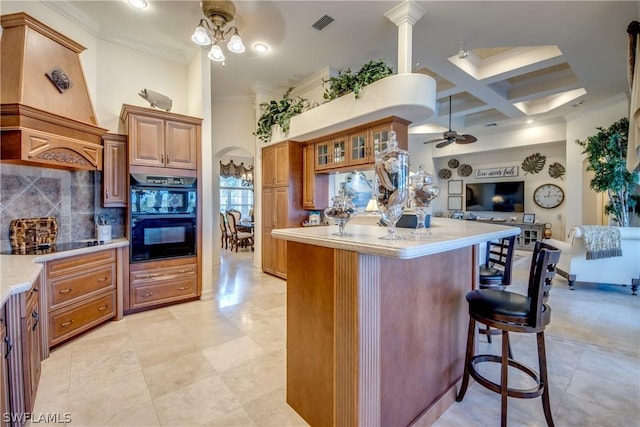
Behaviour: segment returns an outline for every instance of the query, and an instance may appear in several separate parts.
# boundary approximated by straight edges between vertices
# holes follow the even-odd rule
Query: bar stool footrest
[[[522,398],[534,398],[542,395],[545,387],[536,371],[517,361],[509,358],[508,365],[521,371],[529,376],[535,381],[536,385],[528,389],[523,389],[507,388],[507,393],[509,397]],[[502,360],[501,356],[486,354],[473,356],[469,363],[469,373],[477,382],[486,388],[499,394],[501,393],[501,385],[489,380],[478,372],[475,367],[478,363],[491,362],[501,364]]]

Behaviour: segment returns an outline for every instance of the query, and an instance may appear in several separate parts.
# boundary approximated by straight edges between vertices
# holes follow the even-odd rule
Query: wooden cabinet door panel
[[[263,208],[262,206],[263,229],[269,231],[276,227],[276,211],[275,206],[276,200],[275,198],[276,190],[272,188],[264,189],[263,192],[262,202]]]
[[[275,146],[275,185],[279,186],[282,185],[287,185],[289,181],[289,143],[285,142]]]
[[[289,202],[289,191],[288,187],[277,187],[275,193],[275,228],[285,228],[289,227],[289,214],[288,210]]]
[[[276,263],[275,259],[276,255],[276,251],[273,245],[275,240],[271,235],[271,229],[263,231],[262,248],[262,267],[263,271],[269,273],[274,274],[276,269]]]
[[[104,160],[103,175],[103,207],[126,207],[128,193],[127,170],[127,144],[125,135],[118,135],[108,134],[103,136],[104,145],[103,162]]]
[[[328,174],[315,174],[315,166],[314,162],[315,154],[315,145],[312,143],[303,145],[303,175],[302,200],[304,209],[318,209],[327,207],[328,195]]]
[[[160,167],[164,166],[164,149],[165,135],[164,120],[156,118],[150,117],[131,115],[129,127],[130,155],[129,161],[131,165],[148,166],[156,166]]]
[[[321,142],[315,142],[315,170],[320,171],[328,169],[332,167],[330,162],[329,151],[330,141],[323,141]]]
[[[266,187],[274,186],[276,182],[276,167],[275,146],[270,146],[262,148],[262,176],[263,186]]]
[[[10,402],[9,371],[8,360],[5,356],[9,350],[9,344],[6,339],[7,337],[7,329],[5,319],[5,308],[4,305],[0,307],[0,408],[1,414],[6,414],[10,412]],[[0,417],[0,427],[10,426],[9,422],[5,420],[5,417]]]
[[[167,120],[166,123],[165,159],[164,160],[167,167],[186,169],[196,169],[196,153],[197,127],[192,124],[171,121]]]
[[[368,163],[370,160],[370,145],[367,141],[368,132],[365,130],[360,132],[355,133],[348,135],[348,152],[349,156],[348,161],[349,165],[359,165]]]
[[[25,397],[25,407],[26,411],[32,411],[34,404],[41,372],[41,362],[40,358],[42,350],[42,341],[40,327],[40,310],[38,302],[38,298],[33,298],[28,306],[27,315],[23,320],[22,340],[23,352],[23,357]]]

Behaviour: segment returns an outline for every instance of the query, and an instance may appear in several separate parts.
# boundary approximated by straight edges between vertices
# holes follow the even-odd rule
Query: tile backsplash
[[[112,226],[112,238],[124,237],[126,208],[103,208],[101,203],[102,183],[102,171],[72,171],[8,164],[2,163],[0,167],[0,250],[6,251],[10,249],[9,236],[9,228],[11,220],[18,218],[55,217],[59,226],[57,242],[62,243],[95,238],[95,215],[100,214],[107,215]]]

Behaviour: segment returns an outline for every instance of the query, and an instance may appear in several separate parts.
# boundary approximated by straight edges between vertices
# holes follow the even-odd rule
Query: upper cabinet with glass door
[[[315,143],[315,150],[316,154],[315,163],[315,170],[318,171],[337,168],[347,165],[348,158],[347,155],[347,135],[342,134],[340,135],[335,135],[325,140],[319,141]]]
[[[322,173],[331,172],[339,170],[368,169],[373,167],[376,153],[386,149],[391,131],[395,131],[399,147],[406,150],[408,146],[408,121],[397,117],[387,118],[349,129],[346,133],[336,134],[315,141],[315,150],[316,156],[315,171]]]

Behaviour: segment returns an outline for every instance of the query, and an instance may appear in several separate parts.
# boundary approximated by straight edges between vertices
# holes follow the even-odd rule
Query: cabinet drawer
[[[130,272],[130,281],[131,285],[146,284],[171,279],[177,279],[187,275],[195,275],[197,271],[197,264],[185,264],[187,265],[174,266],[135,271]]]
[[[116,262],[116,249],[111,249],[109,250],[105,250],[54,260],[47,263],[47,277],[50,278],[59,276],[65,274],[72,274],[76,272],[85,272],[90,268],[97,265]]]
[[[131,308],[139,308],[186,299],[193,297],[197,297],[197,281],[195,275],[187,275],[189,276],[154,282],[150,284],[140,285],[131,287]]]
[[[88,272],[71,276],[65,276],[52,279],[49,281],[50,309],[55,309],[59,307],[73,302],[79,298],[92,295],[108,289],[115,289],[114,279],[115,273],[115,264],[100,266]]]
[[[52,311],[49,316],[49,330],[50,344],[55,345],[77,334],[103,322],[115,316],[115,291],[109,291],[63,309]]]

